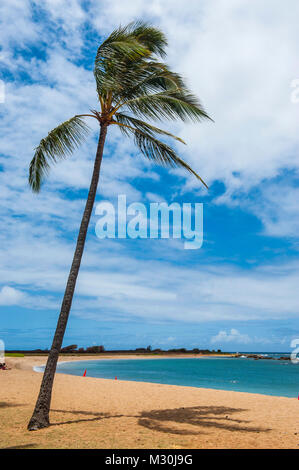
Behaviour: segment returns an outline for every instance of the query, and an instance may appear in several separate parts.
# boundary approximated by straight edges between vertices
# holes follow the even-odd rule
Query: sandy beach
[[[19,358],[7,358],[6,362],[12,370],[0,371],[0,448],[102,448],[109,449],[144,448],[166,449],[197,448],[294,448],[299,449],[299,422],[298,417],[299,403],[298,399],[178,386],[80,377],[61,374],[56,374],[53,393],[50,418],[52,423],[49,428],[33,432],[27,431],[26,427],[32,412],[39,389],[42,374],[34,371],[32,366],[45,364],[46,357],[27,356]],[[62,356],[61,361],[80,360],[80,357]],[[81,360],[100,359],[89,356]]]

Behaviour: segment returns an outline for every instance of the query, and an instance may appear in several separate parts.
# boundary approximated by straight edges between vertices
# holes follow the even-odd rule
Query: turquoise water
[[[128,359],[68,362],[59,364],[56,372],[82,376],[86,368],[88,377],[114,379],[116,375],[119,380],[127,380],[207,388],[237,391],[287,397],[298,397],[299,391],[299,364],[294,364],[289,361],[259,360],[236,358],[208,358],[156,359]]]

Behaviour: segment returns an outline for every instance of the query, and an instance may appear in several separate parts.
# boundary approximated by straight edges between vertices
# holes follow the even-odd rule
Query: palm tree
[[[128,136],[133,136],[136,145],[147,158],[165,166],[182,167],[194,175],[206,186],[201,177],[184,162],[169,145],[158,140],[157,134],[184,143],[181,139],[141,119],[144,117],[153,120],[195,120],[210,119],[197,99],[190,93],[181,77],[172,71],[162,60],[165,55],[166,38],[160,30],[144,22],[135,22],[123,27],[118,27],[98,48],[95,60],[94,73],[99,103],[99,110],[91,110],[89,114],[76,115],[51,131],[40,143],[30,164],[29,175],[29,184],[34,192],[39,192],[43,181],[53,163],[68,156],[84,140],[89,129],[85,122],[86,117],[97,119],[100,128],[98,143],[90,187],[78,235],[77,242],[53,341],[48,357],[36,405],[28,427],[30,431],[49,426],[49,411],[55,371],[67,323],[84,248],[86,236],[96,194],[105,141],[109,126],[118,126],[121,132]]]

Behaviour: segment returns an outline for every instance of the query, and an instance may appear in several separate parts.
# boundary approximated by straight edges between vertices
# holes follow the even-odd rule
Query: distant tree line
[[[103,345],[97,346],[93,346],[85,348],[87,349],[82,348],[76,349],[79,347],[76,345],[72,345],[64,347],[59,351],[62,353],[101,353],[105,352],[105,349]]]
[[[171,353],[180,354],[225,354],[220,349],[216,350],[203,349],[195,348],[191,349],[181,348],[176,348],[165,350],[158,348],[154,349],[150,346],[133,349],[121,350],[108,350],[106,351],[104,345],[92,346],[84,348],[82,347],[78,348],[79,345],[73,344],[61,348],[60,353],[67,354],[95,354],[104,353],[115,354],[124,353],[151,354],[167,354]],[[50,351],[47,349],[36,349],[34,350],[12,350],[7,352],[14,353],[23,352],[21,353],[46,354]]]

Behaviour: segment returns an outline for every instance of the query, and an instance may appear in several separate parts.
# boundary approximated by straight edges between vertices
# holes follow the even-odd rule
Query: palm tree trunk
[[[39,394],[34,411],[28,426],[28,430],[35,430],[49,426],[49,415],[51,398],[54,378],[58,359],[72,303],[74,291],[83,253],[88,227],[94,204],[99,178],[105,140],[107,132],[107,125],[101,125],[100,133],[94,167],[92,178],[77,240],[77,243],[67,283],[63,300],[51,349],[49,353],[41,385]]]

